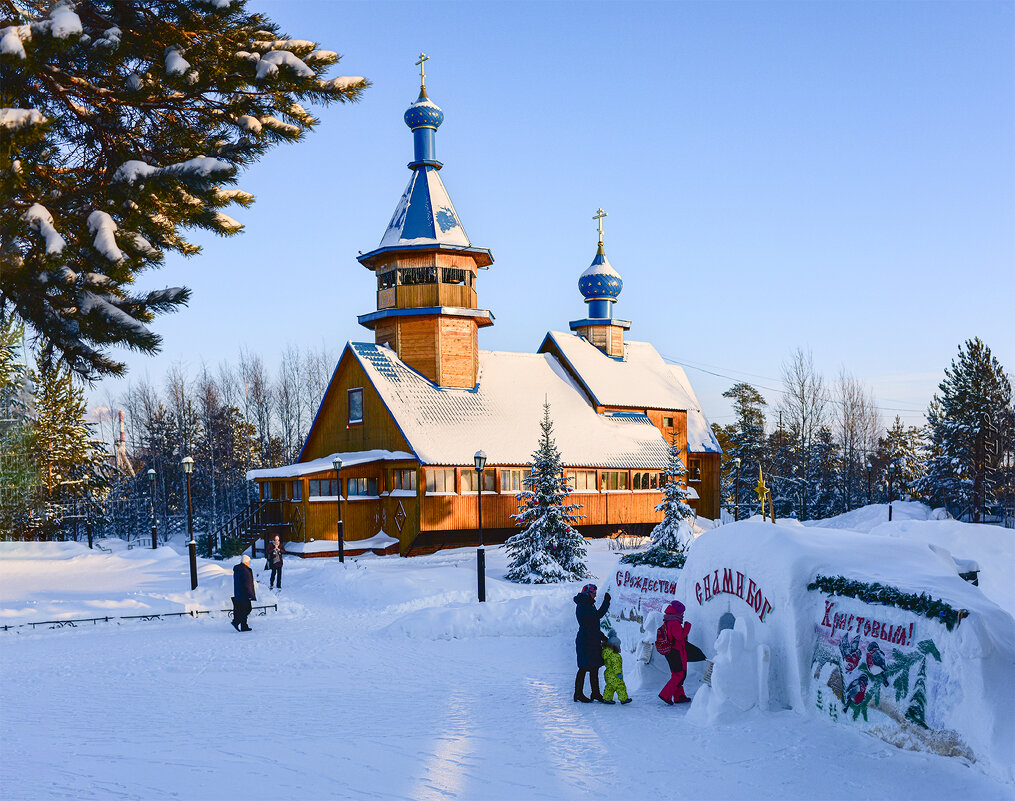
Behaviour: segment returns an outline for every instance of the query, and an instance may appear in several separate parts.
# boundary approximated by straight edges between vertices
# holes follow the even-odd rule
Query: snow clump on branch
[[[96,210],[91,213],[87,220],[88,230],[95,235],[94,247],[108,259],[112,262],[117,263],[123,260],[123,255],[116,243],[115,236],[117,229],[116,224],[108,213]]]
[[[55,228],[53,218],[47,208],[35,202],[23,215],[23,219],[28,222],[32,230],[38,231],[45,238],[47,255],[59,255],[63,250],[66,244],[64,239]]]
[[[32,125],[43,124],[49,120],[39,111],[35,109],[0,108],[0,127],[11,129],[19,128],[26,125]]]
[[[314,78],[316,73],[298,57],[286,50],[272,50],[261,57],[257,65],[256,80],[262,80],[277,73],[279,66],[285,66],[292,70],[296,75],[302,78]]]

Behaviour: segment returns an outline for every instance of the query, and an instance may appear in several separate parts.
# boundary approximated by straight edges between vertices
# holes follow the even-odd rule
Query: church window
[[[522,470],[516,469],[501,469],[501,482],[500,493],[516,493],[522,491]]]
[[[689,459],[689,480],[694,481],[701,481],[701,468],[699,459]]]
[[[663,417],[663,427],[670,428],[674,427],[674,417]]]
[[[603,491],[620,491],[628,489],[628,473],[611,471],[601,473]]]
[[[650,489],[655,489],[660,488],[664,485],[660,474],[652,473],[650,480]]]
[[[596,471],[590,471],[576,470],[570,472],[567,478],[572,490],[576,492],[595,492],[597,488],[596,485]]]
[[[293,501],[302,501],[302,483],[299,479],[292,482],[292,486],[291,497]]]
[[[336,479],[310,479],[308,483],[308,498],[321,497],[328,497],[333,498],[338,495],[338,483]]]
[[[390,289],[396,285],[396,270],[391,270],[383,273],[379,273],[377,277],[378,283],[378,290]]]
[[[426,476],[426,489],[428,493],[455,493],[455,469],[436,469],[434,470],[428,470]]]
[[[417,487],[417,475],[416,470],[412,469],[392,470],[393,479],[392,482],[393,489],[400,490],[410,490],[415,491]]]
[[[477,473],[474,469],[463,469],[461,473],[461,479],[462,493],[473,493],[477,492],[477,487],[479,483]],[[495,491],[495,472],[492,470],[484,470],[482,487],[484,493]]]
[[[399,277],[399,283],[402,285],[410,285],[433,284],[437,283],[437,267],[412,267],[398,269]]]
[[[363,388],[357,388],[348,390],[348,423],[363,423]]]
[[[378,480],[374,478],[361,477],[347,479],[347,497],[362,496],[369,496],[376,497],[378,493]]]

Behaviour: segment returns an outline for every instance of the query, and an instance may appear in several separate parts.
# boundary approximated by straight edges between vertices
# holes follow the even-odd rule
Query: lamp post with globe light
[[[483,450],[476,452],[474,459],[477,481],[479,543],[477,551],[478,602],[485,602],[486,598],[485,575],[485,549],[483,541],[482,496],[485,466],[488,458]]]
[[[157,548],[157,533],[155,507],[155,493],[156,471],[150,468],[147,472],[149,481],[150,491],[151,523],[152,550]]]
[[[196,589],[198,585],[197,573],[196,550],[196,543],[194,539],[193,528],[193,515],[191,485],[191,475],[193,471],[194,461],[192,457],[188,456],[181,460],[181,465],[186,478],[188,531],[189,543],[188,541],[191,581],[191,590]]]

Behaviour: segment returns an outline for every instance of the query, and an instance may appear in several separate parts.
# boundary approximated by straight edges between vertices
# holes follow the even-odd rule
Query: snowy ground
[[[667,707],[655,698],[656,686],[645,686],[626,707],[574,704],[570,698],[574,672],[572,587],[520,587],[502,581],[506,561],[500,548],[488,550],[488,604],[475,604],[475,550],[463,549],[420,558],[366,558],[340,566],[332,559],[287,560],[279,612],[251,618],[253,633],[236,634],[223,616],[50,629],[0,631],[0,796],[6,799],[113,798],[172,799],[559,799],[612,798],[867,799],[1015,799],[1015,786],[998,782],[955,759],[899,750],[877,739],[788,711],[748,717],[733,725],[702,727],[686,723],[686,706]],[[89,552],[81,545],[0,544],[0,622],[225,607],[230,593],[230,564],[201,561],[201,588],[191,597],[184,550]],[[589,544],[593,569],[603,586],[617,556],[599,542]],[[1011,574],[1012,562],[984,566],[984,575]],[[275,601],[263,586],[258,599]]]

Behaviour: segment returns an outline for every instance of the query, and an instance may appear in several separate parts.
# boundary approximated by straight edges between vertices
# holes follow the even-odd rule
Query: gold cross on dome
[[[430,59],[425,53],[421,52],[419,60],[415,62],[417,66],[420,66],[421,70],[421,88],[425,88],[425,61]]]
[[[602,245],[603,241],[603,220],[608,214],[601,208],[599,208],[593,218],[597,223],[599,238],[599,244]]]

